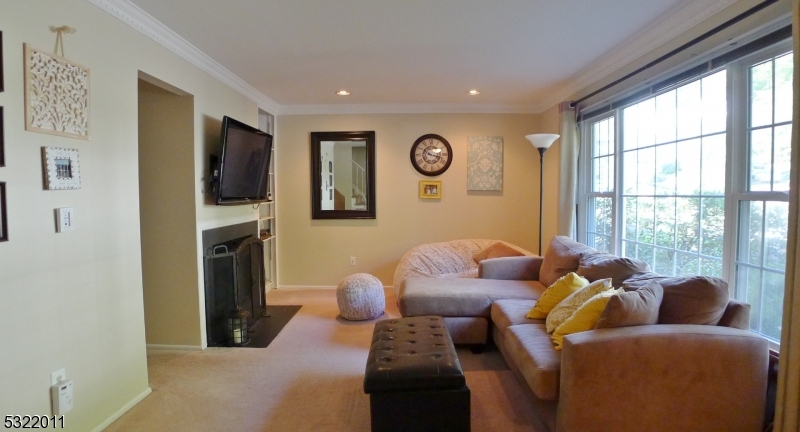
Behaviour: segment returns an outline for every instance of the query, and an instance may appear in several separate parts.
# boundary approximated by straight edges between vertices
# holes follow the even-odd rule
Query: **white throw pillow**
[[[554,307],[547,316],[546,321],[546,328],[548,333],[553,333],[557,327],[567,320],[581,305],[597,294],[612,289],[611,278],[595,281],[571,294]]]

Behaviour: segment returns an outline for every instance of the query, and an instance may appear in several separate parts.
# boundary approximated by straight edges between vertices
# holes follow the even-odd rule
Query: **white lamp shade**
[[[530,134],[525,137],[532,143],[534,147],[538,148],[542,148],[546,149],[550,147],[554,141],[561,136],[557,134]]]

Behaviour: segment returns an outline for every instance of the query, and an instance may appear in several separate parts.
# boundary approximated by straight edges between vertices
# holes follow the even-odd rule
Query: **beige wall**
[[[177,95],[140,80],[138,97],[139,151],[139,194],[145,328],[146,344],[201,345],[199,323],[198,273],[184,270],[193,268],[198,247],[195,234],[194,175],[194,98],[189,95]]]
[[[385,285],[390,285],[397,262],[408,249],[418,244],[464,238],[490,238],[506,240],[535,252],[537,243],[539,155],[524,136],[531,133],[553,131],[540,129],[538,116],[518,114],[382,114],[378,115],[295,115],[278,117],[278,225],[279,286],[334,286],[346,275],[357,272],[367,272],[378,276]],[[310,204],[309,141],[311,131],[376,131],[377,220],[312,220]],[[500,192],[467,192],[466,187],[467,137],[479,135],[503,136],[504,140],[504,190]],[[443,182],[442,201],[418,199],[418,181],[428,179],[412,167],[409,156],[411,146],[416,139],[427,133],[436,133],[447,139],[453,148],[454,158],[448,171],[435,179]],[[557,150],[547,154],[545,163],[546,185],[556,185]],[[545,193],[545,210],[557,204],[556,194],[549,187]],[[548,215],[544,229],[546,239],[555,232],[555,218]],[[349,256],[357,257],[357,266],[349,266]]]
[[[257,105],[101,9],[84,0],[3,1],[0,26],[3,32],[4,93],[0,93],[0,106],[4,106],[6,167],[0,168],[0,180],[8,186],[9,242],[0,243],[0,333],[0,405],[4,414],[50,414],[49,373],[65,366],[68,377],[75,380],[75,407],[67,416],[67,430],[87,432],[100,426],[149,391],[146,366],[139,214],[137,111],[138,103],[138,72],[142,70],[194,95],[194,194],[197,217],[201,224],[223,224],[224,220],[254,218],[250,207],[220,208],[203,204],[201,185],[208,158],[206,148],[218,143],[220,117],[227,114],[256,125]],[[91,68],[92,140],[84,141],[24,131],[22,42],[50,51],[56,38],[48,26],[64,24],[79,29],[64,39],[67,57]],[[80,151],[82,189],[73,191],[43,191],[40,146],[74,147]],[[53,208],[74,206],[76,225],[74,232],[55,234]],[[201,273],[199,257],[194,267],[181,270]]]

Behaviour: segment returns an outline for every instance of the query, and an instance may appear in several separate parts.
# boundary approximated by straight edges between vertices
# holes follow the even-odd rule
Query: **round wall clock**
[[[422,174],[428,176],[437,176],[445,172],[449,167],[452,161],[452,149],[449,143],[441,136],[434,134],[426,134],[417,139],[412,146],[410,154],[411,162],[415,169]]]

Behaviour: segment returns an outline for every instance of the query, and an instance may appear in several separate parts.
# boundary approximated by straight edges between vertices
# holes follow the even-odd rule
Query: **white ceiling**
[[[537,112],[568,96],[569,81],[593,81],[589,70],[601,70],[606,73],[624,64],[608,64],[608,59],[625,48],[656,42],[663,34],[676,29],[668,21],[697,12],[699,6],[706,11],[729,5],[732,0],[492,0],[348,0],[330,1],[308,0],[254,0],[194,1],[129,0],[137,6],[283,108],[324,104],[486,105],[503,110]],[[333,94],[341,88],[352,92],[346,98]],[[467,96],[469,89],[481,90],[479,96]],[[628,58],[636,52],[628,49]]]

